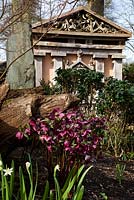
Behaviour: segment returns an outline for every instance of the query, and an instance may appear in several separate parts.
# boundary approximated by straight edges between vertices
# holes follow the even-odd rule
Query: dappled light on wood
[[[47,116],[53,109],[58,107],[63,111],[67,109],[73,102],[77,102],[79,99],[76,97],[72,95],[66,94],[55,95],[47,96],[44,95],[43,92],[32,89],[28,90],[24,89],[26,90],[14,90],[10,91],[7,97],[4,101],[1,107],[0,114],[0,151],[2,151],[1,148],[6,144],[8,147],[8,144],[12,145],[15,143],[16,139],[15,137],[16,131],[20,126],[25,126],[28,122],[30,117],[34,116],[35,117],[39,117],[37,116],[43,117]],[[3,87],[1,87],[1,95],[2,93]]]

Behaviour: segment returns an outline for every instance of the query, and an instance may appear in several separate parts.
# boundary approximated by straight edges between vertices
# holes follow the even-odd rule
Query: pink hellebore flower
[[[47,125],[41,124],[41,129],[45,134],[48,130],[49,129],[45,126]]]
[[[87,134],[91,133],[91,130],[85,130],[82,135],[83,137],[89,135]]]
[[[75,147],[76,150],[79,149],[80,145],[78,143]]]
[[[61,119],[64,117],[64,113],[60,112],[58,117]]]
[[[61,132],[60,133],[61,138],[62,137],[66,135],[67,133],[67,131],[63,131]]]
[[[69,141],[65,140],[64,145],[64,147],[68,147],[70,145]]]
[[[29,124],[33,129],[35,132],[37,129],[36,122],[34,120],[30,120]]]
[[[36,126],[36,122],[34,120],[30,120],[29,123],[29,125],[34,126]]]
[[[35,132],[39,135],[42,133],[40,132],[42,131],[38,130]]]
[[[56,108],[50,113],[49,118],[50,120],[54,120],[60,112],[61,112],[59,108]]]
[[[53,138],[47,135],[42,135],[41,137],[40,135],[40,139],[42,142],[46,141],[47,142],[51,140]]]
[[[47,146],[48,151],[51,152],[52,152],[52,146],[50,145],[51,146]]]
[[[65,152],[66,151],[70,151],[71,150],[70,146],[70,142],[66,140],[64,143]]]
[[[70,119],[72,118],[70,117],[75,117],[76,114],[72,112],[70,112],[66,114],[67,118]]]
[[[93,138],[93,142],[96,146],[97,145],[99,141],[99,137],[95,136]]]
[[[90,161],[91,157],[91,156],[86,154],[85,157],[85,161]]]
[[[30,129],[28,128],[25,129],[25,134],[30,135],[31,133]]]
[[[17,137],[20,141],[22,139],[24,135],[23,134],[22,132],[18,131],[16,134],[16,139]]]

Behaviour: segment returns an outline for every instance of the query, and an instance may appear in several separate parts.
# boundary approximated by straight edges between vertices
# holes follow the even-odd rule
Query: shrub
[[[133,104],[134,100],[134,85],[125,80],[123,81],[115,79],[114,79],[110,77],[110,78],[106,80],[105,85],[101,92],[99,92],[98,100],[97,105],[97,113],[105,116],[108,120],[108,125],[109,131],[110,133],[104,138],[106,139],[104,145],[105,143],[106,148],[111,151],[114,152],[115,156],[119,156],[122,152],[124,152],[128,151],[129,142],[129,138],[131,135],[131,133],[127,131],[129,125],[134,123],[134,108]]]
[[[61,87],[57,84],[55,84],[55,85],[50,82],[46,83],[43,79],[40,81],[40,84],[42,87],[44,91],[44,94],[47,95],[52,95],[61,93]]]
[[[82,104],[83,102],[89,112],[93,106],[94,96],[96,94],[96,90],[100,89],[102,87],[103,83],[102,84],[102,79],[104,75],[100,72],[97,72],[93,70],[87,69],[74,69],[76,68],[70,69],[63,69],[59,68],[56,72],[57,72],[57,76],[55,78],[56,83],[62,88],[62,93],[69,93],[77,95],[80,99]]]

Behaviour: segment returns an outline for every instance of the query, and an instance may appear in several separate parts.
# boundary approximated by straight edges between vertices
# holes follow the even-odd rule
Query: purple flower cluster
[[[61,112],[61,110],[59,109],[54,109],[47,118],[42,120],[40,119],[31,119],[29,123],[29,126],[26,128],[21,132],[19,131],[16,135],[17,139],[21,139],[24,137],[31,138],[36,135],[41,142],[46,145],[48,150],[50,153],[54,153],[58,155],[63,155],[63,154],[71,160],[84,161],[87,156],[91,156],[91,155],[97,147],[97,146],[102,139],[103,137],[104,131],[106,130],[106,126],[105,124],[106,120],[103,118],[95,117],[87,118],[78,110],[70,110],[65,113]]]

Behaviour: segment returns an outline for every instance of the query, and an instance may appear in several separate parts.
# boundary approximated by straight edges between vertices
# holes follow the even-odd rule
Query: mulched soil
[[[95,160],[92,163],[93,167],[88,173],[84,181],[85,191],[83,200],[134,200],[134,160],[128,161],[122,161],[111,156],[103,156],[103,158]],[[47,175],[47,171],[45,167],[44,166],[44,159],[45,153],[41,151],[38,148],[38,154],[34,151],[33,158],[38,162],[39,172],[39,187],[41,190],[43,184],[46,179]],[[120,186],[119,182],[116,178],[116,166],[118,163],[122,164],[126,166],[123,177],[123,179]],[[19,158],[22,152],[20,147],[20,149],[18,149],[9,156],[7,160],[13,159],[17,160],[17,164],[20,165],[24,165],[24,161],[23,164],[20,158]],[[40,193],[36,200],[41,200]]]
[[[103,199],[114,200],[134,200],[134,160],[132,161],[119,161],[119,159],[114,159],[116,158],[109,156],[111,157],[105,157],[102,159],[97,160],[93,165],[95,165],[94,166],[90,171],[86,177],[84,184],[85,186],[85,192],[84,199],[82,200],[99,200]],[[119,182],[116,178],[116,165],[119,163],[126,166],[123,177],[123,179],[120,186]],[[102,193],[107,196],[107,198],[102,197]]]

